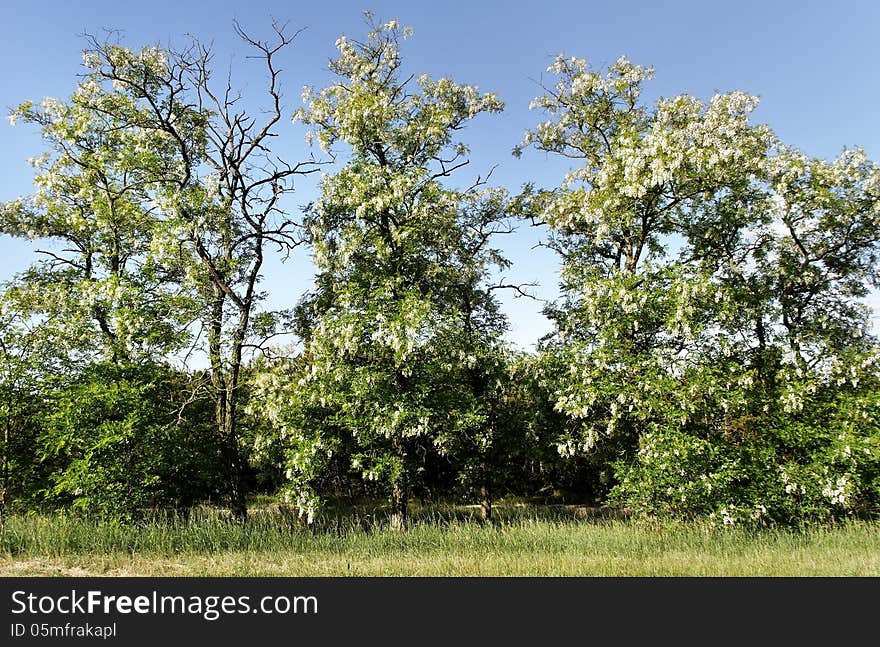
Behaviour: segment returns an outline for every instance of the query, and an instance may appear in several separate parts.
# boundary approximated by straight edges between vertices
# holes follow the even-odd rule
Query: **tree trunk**
[[[246,522],[248,515],[246,500],[246,491],[241,453],[238,442],[237,431],[236,409],[234,399],[227,395],[226,414],[223,427],[223,435],[227,458],[226,462],[228,473],[228,491],[230,511],[234,520],[240,523]]]
[[[4,423],[3,452],[2,463],[2,489],[0,489],[0,520],[4,519],[7,505],[7,498],[9,474],[9,462],[10,450],[9,446],[10,432],[10,421],[7,419]]]
[[[483,475],[483,480],[481,486],[481,506],[482,520],[485,522],[491,522],[492,518],[492,471],[484,461],[481,467]]]
[[[215,416],[224,468],[226,473],[228,501],[232,517],[241,524],[247,520],[247,510],[245,496],[244,471],[238,444],[237,425],[237,395],[238,369],[240,365],[240,354],[233,353],[231,360],[232,365],[227,372],[222,355],[223,312],[225,296],[219,285],[213,285],[212,314],[209,331],[209,354],[211,365],[211,378],[215,403]],[[235,350],[241,350],[239,343]]]
[[[392,513],[390,521],[391,528],[394,530],[406,530],[408,522],[408,482],[405,468],[402,467],[400,472],[395,478],[392,485]]]
[[[247,510],[245,496],[244,472],[238,440],[237,429],[237,407],[231,387],[223,384],[224,380],[221,375],[216,375],[214,383],[220,385],[219,389],[215,387],[215,416],[218,429],[221,452],[226,479],[227,495],[231,514],[236,521],[243,523],[247,520]]]
[[[406,446],[404,438],[399,435],[395,435],[392,440],[392,450],[398,462],[398,472],[393,476],[392,489],[392,512],[390,523],[392,530],[405,530],[408,523],[408,504],[409,492],[407,456]],[[402,400],[410,391],[408,378],[399,369],[395,375],[398,393]]]

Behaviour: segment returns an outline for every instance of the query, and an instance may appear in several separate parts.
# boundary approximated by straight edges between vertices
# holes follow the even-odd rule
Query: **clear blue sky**
[[[323,86],[327,80],[326,65],[339,35],[364,36],[361,10],[371,8],[380,20],[396,18],[416,31],[403,50],[406,65],[414,71],[451,77],[498,93],[508,106],[503,115],[482,117],[463,136],[474,152],[468,174],[482,173],[497,163],[494,181],[515,191],[527,180],[549,187],[558,183],[565,165],[532,151],[516,161],[509,151],[540,116],[527,110],[543,71],[557,52],[584,57],[598,66],[612,62],[621,54],[658,70],[646,93],[649,98],[687,92],[706,98],[716,91],[743,90],[762,97],[755,119],[768,124],[788,143],[816,156],[834,157],[843,146],[862,146],[873,160],[880,158],[880,127],[877,120],[880,91],[876,68],[880,58],[880,3],[869,1],[808,2],[759,1],[720,2],[544,1],[355,2],[231,1],[197,2],[157,0],[146,2],[47,0],[36,4],[2,0],[4,21],[0,57],[5,63],[0,89],[0,108],[6,109],[26,99],[69,96],[80,70],[81,33],[98,33],[105,28],[124,30],[125,45],[180,43],[187,32],[215,43],[218,67],[224,69],[234,52],[233,68],[240,85],[259,91],[261,77],[242,60],[245,49],[236,42],[231,26],[234,17],[259,36],[267,35],[271,16],[306,29],[283,62],[288,114],[298,106],[302,84]],[[32,173],[25,160],[44,150],[34,128],[9,125],[0,123],[0,201],[31,192]],[[515,266],[506,276],[510,281],[540,281],[539,296],[554,297],[557,259],[545,250],[532,249],[540,233],[524,230],[503,242]],[[265,275],[272,306],[290,306],[310,284],[311,270],[307,257],[286,265],[270,264]],[[511,340],[529,348],[549,327],[537,303],[508,299],[504,303],[512,322]],[[0,236],[0,281],[23,269],[34,258],[29,245]],[[276,144],[294,160],[306,153],[300,133],[291,127]],[[305,181],[296,196],[297,205],[314,197],[314,182]]]

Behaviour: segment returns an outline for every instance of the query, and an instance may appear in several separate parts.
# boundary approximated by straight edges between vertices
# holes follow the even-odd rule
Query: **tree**
[[[820,519],[876,504],[876,427],[852,422],[873,419],[876,342],[866,334],[866,313],[858,300],[877,279],[877,169],[859,152],[848,152],[833,163],[811,160],[779,143],[767,129],[747,122],[756,100],[741,93],[714,96],[707,106],[687,95],[658,101],[653,111],[638,105],[639,85],[651,73],[621,58],[605,75],[590,71],[582,60],[559,58],[550,69],[561,76],[559,84],[534,103],[550,112],[552,118],[527,135],[524,144],[584,161],[557,191],[533,194],[540,215],[556,233],[552,244],[562,252],[565,301],[552,310],[560,333],[554,348],[572,369],[560,379],[554,398],[557,409],[580,423],[559,445],[564,453],[591,451],[601,443],[618,442],[613,500],[649,513],[678,516],[708,514],[720,523]]]
[[[161,217],[161,226],[152,244],[160,265],[182,276],[181,280],[196,300],[207,342],[211,396],[214,402],[217,441],[227,467],[228,495],[234,518],[246,519],[244,468],[246,460],[239,430],[243,397],[242,368],[247,352],[275,333],[279,317],[257,311],[264,295],[257,289],[266,253],[273,247],[288,255],[300,242],[295,221],[285,209],[284,197],[293,191],[293,179],[317,169],[312,160],[291,164],[276,156],[271,145],[282,117],[279,53],[293,41],[283,25],[273,24],[275,41],[253,39],[236,23],[236,32],[264,65],[268,76],[266,91],[269,105],[265,118],[258,119],[242,107],[242,95],[234,90],[229,80],[217,89],[212,81],[212,55],[209,47],[195,40],[182,51],[147,50],[149,56],[93,39],[84,57],[96,83],[110,84],[137,107],[138,127],[167,146],[168,155],[156,160],[161,171],[148,183]]]
[[[40,334],[43,349],[54,349],[50,356],[71,366],[105,359],[115,363],[134,362],[182,349],[188,340],[187,328],[194,306],[175,276],[157,264],[152,252],[160,222],[151,188],[173,162],[174,150],[169,138],[144,126],[147,115],[134,96],[102,86],[100,74],[87,74],[67,103],[49,98],[36,105],[28,101],[14,110],[10,118],[38,125],[49,150],[31,161],[37,171],[34,195],[0,205],[0,232],[17,237],[45,240],[56,245],[38,251],[45,259],[33,265],[6,288],[4,306],[33,321],[32,336]],[[145,66],[161,64],[161,53],[147,48],[135,57]],[[199,138],[200,119],[186,124],[192,137]]]
[[[69,100],[46,99],[37,105],[27,101],[13,111],[10,119],[37,125],[49,150],[30,161],[36,170],[35,194],[0,205],[0,232],[49,244],[37,252],[44,257],[3,287],[3,344],[0,368],[3,377],[4,483],[11,470],[22,487],[18,497],[38,501],[51,489],[50,480],[69,467],[55,452],[41,454],[39,448],[64,441],[44,424],[54,384],[89,373],[96,366],[114,366],[112,370],[131,371],[183,349],[190,339],[187,328],[194,314],[194,303],[174,272],[157,264],[153,249],[160,223],[151,186],[171,162],[175,150],[167,138],[142,126],[146,115],[132,96],[101,84],[99,75],[87,73]],[[145,65],[159,64],[161,53],[149,47],[137,55]],[[190,122],[192,137],[198,137],[200,121]],[[112,467],[92,460],[90,470]],[[76,405],[86,410],[91,404],[81,400]],[[112,438],[103,438],[105,448],[112,444]]]
[[[696,307],[696,298],[712,286],[686,251],[677,258],[669,258],[668,247],[688,234],[690,222],[719,201],[742,201],[761,166],[770,141],[769,130],[747,122],[757,99],[738,92],[714,96],[707,105],[688,95],[659,100],[653,110],[640,104],[641,83],[653,76],[653,69],[636,66],[622,56],[606,73],[591,70],[583,59],[559,57],[548,69],[560,80],[531,106],[547,111],[551,118],[526,134],[515,155],[529,146],[579,161],[558,190],[533,194],[535,213],[554,233],[550,244],[562,255],[563,302],[548,311],[557,324],[559,348],[571,370],[561,381],[555,394],[556,408],[583,423],[575,434],[560,439],[560,451],[571,454],[590,450],[604,439],[617,438],[632,448],[638,432],[636,417],[650,418],[640,403],[648,400],[663,403],[663,383],[689,358],[703,321]]]
[[[298,114],[326,151],[340,142],[348,146],[349,159],[340,171],[321,180],[322,196],[310,209],[307,224],[318,270],[317,289],[299,308],[305,342],[302,376],[276,391],[271,409],[289,444],[288,472],[300,510],[312,517],[319,501],[310,485],[321,471],[321,464],[347,446],[351,452],[351,465],[366,479],[389,485],[393,527],[406,525],[410,489],[419,472],[420,455],[432,450],[440,425],[446,425],[451,386],[444,377],[473,358],[470,347],[476,340],[464,331],[479,310],[485,311],[487,330],[493,328],[491,306],[472,289],[487,263],[469,266],[475,255],[489,254],[481,241],[466,259],[463,253],[475,222],[461,215],[464,204],[482,211],[484,234],[499,214],[490,196],[481,202],[475,195],[483,180],[464,190],[447,189],[441,182],[466,164],[467,147],[453,141],[454,134],[479,113],[501,111],[497,97],[446,79],[402,75],[398,41],[410,34],[395,21],[376,25],[368,13],[371,29],[364,43],[342,37],[336,42],[340,55],[329,64],[339,81],[320,92],[306,91],[307,107]]]
[[[877,356],[877,339],[869,333],[868,311],[861,299],[878,281],[877,259],[880,248],[880,171],[860,150],[846,151],[834,161],[818,160],[779,144],[767,160],[760,193],[737,218],[742,224],[736,236],[717,237],[700,225],[691,237],[691,245],[714,280],[712,331],[706,336],[699,358],[686,377],[690,385],[687,425],[681,425],[688,438],[669,431],[645,444],[622,491],[641,503],[647,489],[634,486],[652,468],[644,458],[650,454],[663,458],[670,451],[649,448],[662,442],[677,452],[685,442],[710,448],[690,458],[695,471],[679,485],[689,492],[688,506],[730,523],[755,520],[794,523],[872,511],[878,502]],[[724,475],[706,492],[707,474]]]

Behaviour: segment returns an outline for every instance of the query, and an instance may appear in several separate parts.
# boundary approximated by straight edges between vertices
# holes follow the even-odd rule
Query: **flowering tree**
[[[696,305],[698,296],[710,288],[708,279],[685,254],[678,258],[670,257],[667,246],[687,233],[690,221],[719,200],[730,200],[748,188],[750,174],[760,169],[770,133],[747,122],[757,100],[741,93],[717,95],[706,105],[689,95],[659,100],[653,110],[639,103],[641,84],[654,73],[621,58],[605,73],[590,70],[584,60],[559,56],[549,69],[560,80],[531,106],[547,111],[551,118],[527,133],[516,154],[530,146],[577,160],[582,164],[567,174],[560,190],[535,194],[536,211],[554,234],[551,243],[562,255],[563,305],[549,312],[557,321],[561,348],[572,368],[556,393],[558,409],[585,423],[576,435],[561,439],[561,450],[570,453],[592,449],[600,439],[633,433],[633,416],[642,401],[655,399],[654,385],[661,384],[692,347],[701,321]]]
[[[273,154],[269,144],[282,117],[277,56],[293,39],[275,24],[275,42],[253,39],[236,24],[236,31],[266,67],[269,108],[261,122],[247,114],[230,82],[218,88],[212,83],[211,50],[197,41],[179,52],[150,47],[137,52],[114,43],[91,40],[83,58],[88,72],[69,105],[47,99],[39,108],[26,103],[12,115],[39,123],[57,155],[38,159],[40,190],[33,200],[16,202],[3,209],[6,232],[60,238],[67,243],[66,255],[52,253],[49,265],[16,288],[23,300],[51,302],[40,311],[55,309],[60,338],[82,340],[86,348],[100,337],[114,360],[139,351],[143,356],[162,355],[182,347],[192,322],[200,321],[210,367],[206,389],[215,405],[217,444],[226,466],[231,508],[236,518],[245,519],[244,455],[239,436],[242,367],[248,349],[274,333],[277,317],[257,311],[263,294],[257,289],[266,252],[272,245],[287,253],[300,243],[295,222],[283,208],[283,197],[293,190],[292,179],[317,168],[310,162],[290,164]]]
[[[312,517],[318,500],[310,485],[321,470],[322,462],[347,447],[352,465],[365,479],[390,485],[394,527],[405,526],[410,486],[418,471],[419,452],[427,451],[447,417],[454,388],[445,378],[463,364],[476,365],[475,345],[477,318],[484,317],[481,330],[493,335],[499,326],[494,304],[476,285],[485,279],[486,266],[497,260],[486,244],[503,212],[498,194],[477,195],[481,181],[463,192],[447,188],[440,182],[466,164],[467,147],[453,141],[454,134],[479,113],[501,111],[502,104],[494,95],[445,79],[402,77],[398,43],[410,33],[395,22],[373,25],[364,43],[341,37],[337,42],[339,54],[329,66],[340,80],[318,93],[305,89],[307,105],[298,118],[315,128],[312,135],[326,151],[345,143],[350,157],[340,172],[323,178],[321,198],[311,207],[307,225],[314,250],[318,290],[300,306],[305,348],[296,379],[277,383],[277,376],[264,378],[276,384],[270,409],[289,447],[288,473],[300,510]]]
[[[809,472],[817,494],[808,513],[822,516],[843,501],[822,496],[858,479],[833,474],[827,455],[837,443],[819,430],[830,430],[853,451],[841,410],[830,407],[829,375],[850,370],[864,379],[874,371],[864,311],[856,301],[876,279],[877,228],[877,170],[859,153],[847,153],[833,164],[809,159],[778,144],[768,130],[747,121],[757,100],[739,92],[715,96],[706,104],[687,96],[659,100],[651,110],[638,104],[640,84],[652,74],[622,58],[604,74],[589,70],[584,60],[559,58],[550,69],[561,80],[533,105],[545,109],[551,118],[526,135],[523,144],[583,161],[556,191],[533,194],[538,212],[554,233],[552,243],[563,255],[564,302],[551,311],[559,327],[553,347],[571,366],[554,393],[557,409],[582,423],[559,441],[562,453],[590,452],[601,442],[620,442],[618,501],[649,511],[677,514],[710,513],[725,521],[768,516],[788,520],[801,514],[772,493],[792,494],[791,474]],[[817,395],[806,426],[782,415],[800,407],[803,390]],[[872,483],[871,452],[861,452],[855,471]],[[843,408],[873,406],[855,396]],[[871,445],[876,432],[866,427],[862,440]]]
[[[27,101],[12,112],[10,120],[37,124],[50,150],[31,161],[37,171],[34,195],[4,204],[0,210],[0,231],[13,236],[56,243],[39,251],[46,259],[35,264],[8,287],[4,295],[6,307],[40,319],[38,328],[50,357],[78,360],[106,359],[118,364],[179,350],[187,342],[186,327],[193,308],[183,291],[156,262],[150,251],[159,223],[151,189],[174,157],[173,141],[141,124],[147,116],[131,94],[106,87],[97,71],[90,71],[67,102],[49,98],[37,105]],[[130,56],[143,66],[160,64],[162,54],[152,48]],[[191,137],[198,138],[202,123],[197,119],[185,125]]]
[[[162,412],[146,431],[142,425],[84,423],[92,413],[97,417],[98,401],[114,391],[113,374],[143,388],[161,371],[156,360],[184,348],[190,339],[187,327],[195,313],[195,302],[173,274],[157,263],[151,249],[160,225],[151,186],[159,180],[175,154],[172,141],[142,125],[148,116],[132,95],[111,86],[90,69],[68,101],[48,98],[38,104],[24,103],[11,112],[10,121],[37,125],[49,150],[29,162],[36,168],[35,194],[0,205],[0,232],[42,242],[41,259],[5,286],[2,295],[3,341],[0,367],[3,395],[0,399],[4,428],[3,480],[12,471],[20,489],[3,488],[20,497],[53,499],[79,496],[86,476],[92,479],[91,495],[115,499],[120,506],[136,507],[146,499],[131,491],[111,494],[111,480],[99,476],[124,467],[118,456],[135,457],[131,447],[150,445],[174,435],[166,425],[172,416],[163,400],[148,404],[131,398],[132,420]],[[106,384],[94,383],[74,397],[51,399],[58,383],[100,373]],[[54,408],[80,412],[80,423],[64,429],[49,422]],[[163,54],[148,48],[130,55],[144,65],[159,65]],[[192,137],[199,138],[201,120],[197,114],[187,127]]]
[[[284,208],[283,197],[293,190],[293,178],[317,170],[311,160],[292,164],[274,154],[270,144],[282,115],[277,54],[292,42],[283,25],[275,25],[275,41],[254,40],[236,24],[236,31],[263,64],[268,75],[266,93],[268,104],[264,119],[258,120],[240,107],[240,94],[234,91],[229,81],[218,89],[212,82],[211,50],[195,40],[187,50],[163,53],[161,59],[147,62],[116,46],[96,45],[88,54],[96,75],[132,96],[147,115],[143,123],[151,134],[170,143],[174,156],[170,164],[163,166],[163,177],[153,184],[157,205],[164,215],[162,228],[154,240],[154,250],[164,266],[175,269],[198,300],[210,367],[210,393],[214,402],[219,446],[227,467],[230,504],[235,518],[246,518],[244,479],[245,458],[239,432],[242,398],[241,371],[248,347],[258,347],[261,339],[274,334],[276,318],[268,313],[257,313],[263,294],[257,289],[266,253],[271,245],[288,254],[300,241],[294,220]]]
[[[788,522],[866,512],[876,505],[878,488],[877,365],[877,341],[869,334],[868,311],[860,299],[878,282],[877,256],[880,246],[878,168],[859,151],[846,151],[834,161],[817,160],[778,144],[767,160],[759,195],[741,213],[739,235],[719,238],[701,226],[690,237],[692,247],[702,259],[703,271],[713,276],[712,301],[718,304],[697,362],[689,375],[690,393],[679,401],[689,439],[703,446],[693,472],[673,488],[674,507],[709,512],[726,523],[756,519]],[[654,435],[639,451],[639,466],[622,488],[631,492],[644,466],[664,465],[667,452],[651,449],[659,439]],[[680,434],[666,433],[672,451],[682,451]],[[652,494],[654,501],[671,499],[666,491]]]

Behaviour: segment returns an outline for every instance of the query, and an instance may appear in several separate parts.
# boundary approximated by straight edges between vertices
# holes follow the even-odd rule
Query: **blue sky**
[[[584,57],[599,67],[624,54],[637,63],[656,67],[656,78],[645,90],[648,99],[688,92],[706,99],[716,91],[743,90],[762,97],[754,119],[769,124],[784,141],[820,158],[836,156],[843,146],[865,148],[871,160],[880,158],[880,127],[877,120],[880,86],[874,68],[880,58],[880,2],[741,1],[736,3],[588,1],[526,3],[514,1],[426,2],[280,2],[263,0],[198,2],[157,0],[146,3],[94,1],[3,2],[4,27],[0,59],[6,62],[0,87],[0,108],[5,110],[25,100],[68,96],[76,84],[84,32],[99,33],[105,28],[122,30],[128,47],[182,42],[187,32],[214,43],[218,70],[231,63],[236,80],[247,91],[260,91],[261,72],[248,64],[232,30],[233,18],[258,36],[268,36],[271,17],[290,22],[291,28],[306,28],[283,59],[288,115],[298,106],[302,85],[324,86],[329,78],[325,68],[340,34],[358,38],[366,32],[360,11],[371,8],[380,20],[396,18],[416,31],[403,50],[405,65],[413,71],[446,76],[498,93],[508,106],[503,115],[481,116],[462,137],[473,148],[472,163],[457,180],[463,185],[496,164],[493,182],[515,191],[528,180],[547,187],[558,184],[566,165],[533,151],[515,160],[509,151],[541,116],[528,110],[529,101],[538,93],[543,71],[557,52]],[[32,172],[25,160],[44,151],[35,129],[25,126],[10,127],[4,120],[0,125],[0,201],[31,192]],[[542,232],[525,228],[500,243],[515,265],[505,278],[517,282],[539,281],[538,296],[551,299],[556,293],[557,259],[544,249],[533,249]],[[273,261],[267,268],[265,285],[273,307],[291,306],[310,284],[311,266],[304,254],[285,265]],[[529,348],[549,327],[536,302],[507,298],[504,306],[511,319],[510,340]],[[30,245],[0,235],[0,281],[24,269],[34,257]],[[300,131],[290,126],[276,144],[292,160],[308,154]],[[299,186],[294,204],[304,204],[315,196],[315,182],[307,179]]]

